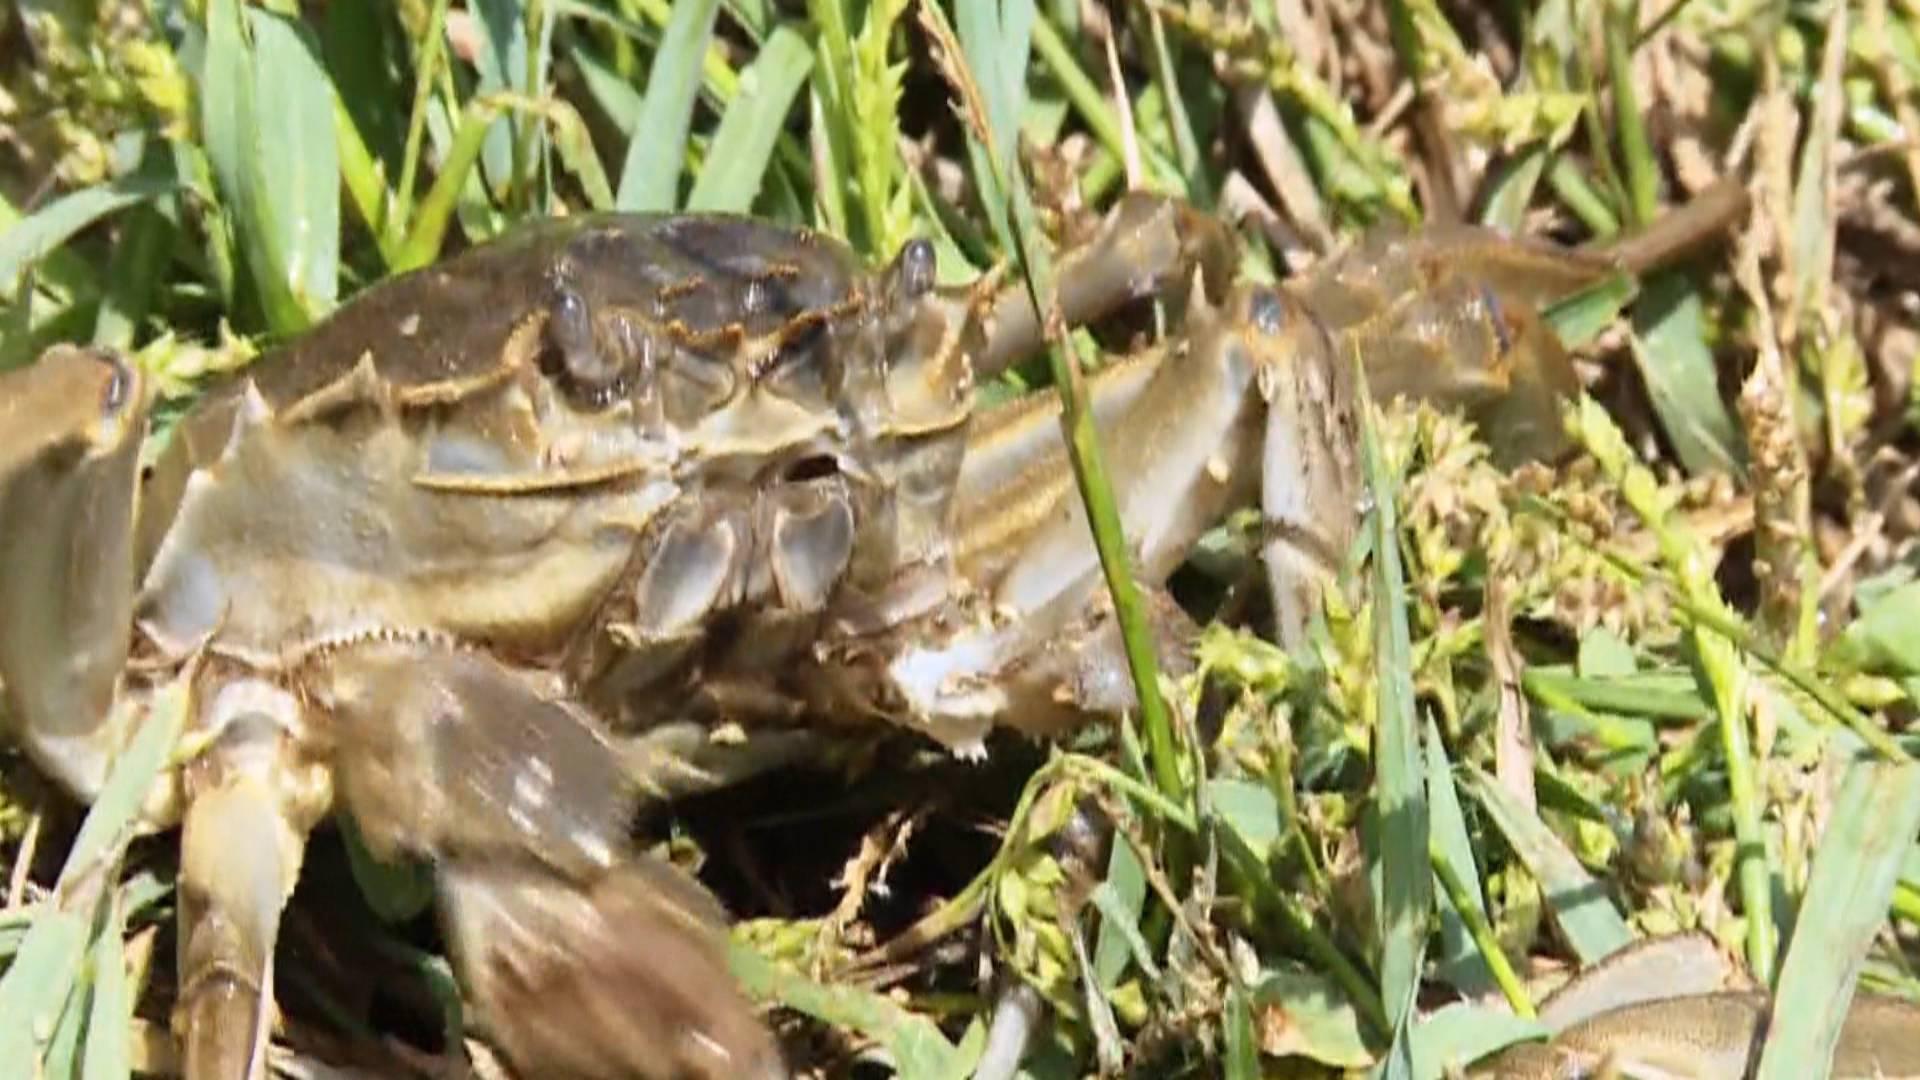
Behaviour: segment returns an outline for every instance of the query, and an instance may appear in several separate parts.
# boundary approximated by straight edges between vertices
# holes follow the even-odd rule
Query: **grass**
[[[1310,643],[1288,655],[1264,639],[1246,603],[1251,529],[1226,522],[1177,581],[1204,629],[1192,678],[1156,674],[1083,386],[1102,359],[1085,333],[1051,333],[1048,356],[980,393],[1055,392],[1146,708],[1041,757],[995,746],[1004,768],[1025,763],[1000,803],[970,807],[971,862],[919,857],[948,847],[924,789],[852,824],[840,890],[810,909],[737,886],[739,975],[828,1073],[865,1053],[911,1077],[964,1075],[982,1053],[993,1004],[976,959],[1027,984],[1054,1012],[1026,1068],[1038,1078],[1126,1064],[1156,1075],[1302,1075],[1364,1069],[1431,1078],[1454,1055],[1530,1036],[1532,1005],[1564,968],[1597,962],[1634,937],[1702,928],[1788,1003],[1765,1048],[1767,1075],[1813,1075],[1834,1026],[1819,1004],[1854,984],[1914,995],[1920,777],[1908,761],[1920,673],[1914,533],[1911,262],[1916,253],[1918,22],[1900,5],[1539,1],[1471,17],[1445,5],[1123,3],[1104,25],[1076,3],[702,0],[330,0],[329,4],[69,1],[11,5],[0,16],[0,370],[62,340],[132,351],[179,412],[209,377],[241,366],[377,282],[540,217],[598,209],[729,210],[829,230],[878,263],[915,235],[932,239],[947,283],[1008,264],[1037,298],[1050,295],[1056,247],[1131,187],[1167,192],[1240,221],[1246,274],[1279,278],[1309,266],[1367,227],[1462,219],[1598,242],[1647,224],[1722,173],[1747,179],[1757,208],[1724,244],[1635,280],[1615,279],[1546,313],[1581,360],[1588,391],[1565,414],[1573,455],[1555,468],[1502,469],[1459,414],[1383,401],[1362,426],[1369,523]],[[0,788],[0,850],[17,869],[0,925],[0,1064],[38,1058],[48,1075],[124,1076],[165,1023],[166,962],[149,962],[173,906],[166,845],[133,840],[128,823],[179,718],[156,710],[115,775],[120,793],[79,818],[14,759]],[[341,1006],[283,950],[287,1052],[372,1054],[387,1069],[415,1068],[434,1040]],[[365,929],[421,983],[445,982],[430,935],[372,922]],[[1088,861],[1060,842],[1085,804],[1117,821],[1112,851]],[[721,798],[720,817],[769,813]],[[741,861],[706,845],[718,873]]]

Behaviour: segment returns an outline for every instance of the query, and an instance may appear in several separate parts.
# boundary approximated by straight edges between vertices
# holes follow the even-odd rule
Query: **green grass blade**
[[[615,204],[612,190],[584,119],[572,105],[561,99],[546,99],[529,103],[535,113],[544,117],[552,130],[546,137],[560,160],[562,168],[579,183],[590,208],[596,211],[611,210]]]
[[[290,19],[258,10],[251,12],[255,90],[258,120],[257,201],[267,218],[254,226],[269,225],[269,271],[283,276],[305,320],[330,311],[337,297],[340,224],[339,210],[340,168],[333,123],[333,91],[310,29]]]
[[[1718,388],[1715,358],[1706,341],[1703,306],[1698,290],[1688,278],[1674,273],[1657,273],[1643,282],[1641,295],[1634,306],[1633,353],[1662,424],[1682,464],[1694,475],[1715,470],[1739,474],[1744,470],[1745,448]]]
[[[116,891],[106,899],[106,908],[91,955],[92,992],[81,1055],[81,1074],[84,1080],[120,1080],[131,1075],[129,1025],[132,1018],[132,1004],[127,978],[124,942],[124,909],[120,894]]]
[[[66,1004],[84,955],[89,920],[81,913],[48,910],[35,919],[4,977],[0,977],[0,1062],[12,1062],[14,1067],[39,1060],[42,1037],[50,1037]]]
[[[1400,552],[1396,506],[1397,483],[1384,458],[1370,400],[1361,392],[1361,454],[1373,507],[1368,519],[1373,551],[1373,617],[1378,706],[1374,792],[1380,823],[1380,861],[1382,938],[1381,995],[1395,1037],[1386,1075],[1403,1076],[1410,1063],[1408,1044],[1433,901],[1429,860],[1430,834],[1418,720],[1415,713],[1408,592]],[[1364,373],[1356,369],[1356,384],[1364,388]]]
[[[702,65],[712,35],[719,6],[718,0],[677,0],[650,73],[635,136],[629,143],[616,200],[619,209],[633,211],[667,211],[675,208],[696,95],[700,86]]]
[[[1430,812],[1431,841],[1435,854],[1458,879],[1460,895],[1480,920],[1487,919],[1483,889],[1473,852],[1472,841],[1453,780],[1452,768],[1436,722],[1429,716],[1426,727],[1425,758],[1425,789]],[[1475,946],[1474,939],[1457,899],[1447,889],[1438,893],[1441,953],[1437,960],[1438,974],[1466,994],[1478,996],[1496,989],[1488,958]]]
[[[970,1074],[980,1054],[979,1040],[957,1047],[948,1041],[930,1019],[914,1014],[887,996],[854,986],[822,984],[793,971],[776,967],[750,948],[735,943],[729,952],[732,971],[749,994],[762,1001],[775,1001],[804,1014],[870,1038],[886,1050],[899,1077],[960,1079]]]
[[[576,42],[569,57],[580,74],[587,92],[607,120],[626,138],[632,139],[639,123],[643,100],[641,93],[622,77],[618,70],[584,42]]]
[[[1920,764],[1858,760],[1849,767],[1826,829],[1816,846],[1811,876],[1780,974],[1775,1007],[1755,1080],[1778,1080],[1823,1075],[1828,1071],[1864,956],[1883,925],[1905,857],[1920,826]]]
[[[465,112],[445,164],[414,220],[393,269],[397,273],[425,266],[437,256],[460,199],[462,190],[468,183],[498,109],[491,100],[475,101]]]
[[[175,231],[171,221],[151,206],[137,206],[127,212],[124,230],[113,261],[107,272],[106,288],[96,315],[93,340],[95,345],[126,351],[133,346],[140,324],[146,319],[167,265]]]
[[[207,153],[220,195],[232,213],[227,226],[254,288],[269,329],[286,334],[305,328],[319,311],[331,306],[336,280],[338,229],[338,164],[333,139],[332,101],[324,73],[301,29],[283,18],[252,7],[243,14],[233,0],[210,0],[207,10],[207,46],[200,94]]]
[[[775,30],[755,61],[742,72],[740,89],[721,120],[703,166],[687,202],[687,210],[747,212],[761,189],[775,146],[795,98],[813,66],[814,56],[802,36],[784,25]]]
[[[1443,1007],[1424,1017],[1415,1029],[1413,1040],[1414,1075],[1417,1080],[1443,1080],[1448,1067],[1460,1068],[1516,1042],[1547,1037],[1550,1031],[1539,1021],[1471,1004],[1457,1003]]]
[[[57,250],[75,234],[114,213],[176,191],[178,181],[170,176],[140,173],[64,195],[7,227],[0,235],[0,296],[15,297],[24,271]]]
[[[528,44],[525,15],[526,0],[477,0],[469,6],[472,27],[479,32],[480,42],[472,60],[480,76],[476,94],[486,96],[528,89],[522,84],[527,70]],[[481,174],[492,194],[506,196],[505,204],[514,207],[521,205],[513,198],[524,179],[520,172],[525,166],[524,117],[496,115],[489,127],[480,159]]]
[[[450,0],[433,0],[426,31],[414,59],[414,94],[400,169],[400,176],[395,188],[393,213],[386,219],[389,240],[397,248],[402,237],[412,231],[414,190],[421,153],[421,146],[436,105],[432,95],[437,76],[441,74],[445,48],[444,21]]]
[[[1605,888],[1588,873],[1569,849],[1533,812],[1477,767],[1464,779],[1465,792],[1481,805],[1504,838],[1538,882],[1562,932],[1585,967],[1596,963],[1633,940],[1631,930],[1609,899]]]

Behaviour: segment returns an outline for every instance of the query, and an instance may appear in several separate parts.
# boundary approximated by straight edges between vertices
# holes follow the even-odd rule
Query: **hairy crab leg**
[[[320,661],[302,681],[337,728],[336,775],[342,801],[375,858],[423,857],[436,867],[444,924],[456,967],[489,1033],[525,1075],[767,1080],[785,1075],[775,1044],[734,983],[725,957],[725,912],[696,882],[668,865],[633,850],[627,835],[636,796],[613,746],[598,724],[539,673],[517,671],[482,653],[405,640],[372,640],[344,647]]]
[[[0,577],[0,683],[4,683],[4,710],[36,764],[84,799],[97,794],[121,734],[108,728],[111,701],[127,656],[134,589],[133,518],[141,439],[145,432],[146,386],[137,368],[112,354],[62,346],[25,368],[0,376]]]

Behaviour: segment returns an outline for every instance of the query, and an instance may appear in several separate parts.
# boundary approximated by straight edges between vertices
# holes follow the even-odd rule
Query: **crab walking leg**
[[[1206,297],[1218,302],[1237,267],[1237,245],[1225,223],[1180,201],[1137,191],[1122,198],[1091,239],[1063,255],[1057,271],[1059,305],[1068,326],[1094,322],[1129,303],[1151,297],[1180,301],[1198,272]],[[976,379],[987,380],[1044,346],[1041,323],[1025,286],[1017,281],[1000,288],[980,314],[981,343],[971,356]]]
[[[726,914],[696,883],[669,866],[633,851],[627,833],[635,799],[620,758],[596,721],[544,673],[511,668],[484,654],[398,636],[346,645],[317,664],[305,685],[334,721],[340,798],[374,857],[422,856],[434,863],[452,957],[487,1032],[526,1076],[770,1079],[784,1075],[775,1044],[732,980],[725,956]]]
[[[1242,284],[1216,309],[1196,295],[1190,301],[1185,334],[1163,348],[1102,369],[1088,380],[1092,408],[1135,574],[1153,593],[1188,554],[1196,540],[1235,506],[1259,503],[1267,516],[1264,549],[1282,641],[1297,644],[1356,527],[1354,393],[1349,365],[1336,354],[1333,339],[1298,299],[1274,288]],[[1103,659],[1121,675],[1119,644],[1109,625],[1088,624],[1088,612],[1099,611],[1105,584],[1086,515],[1061,438],[1059,401],[1039,393],[981,416],[972,435],[954,503],[954,567],[983,596],[990,615],[983,623],[931,645],[905,643],[887,663],[892,690],[905,702],[911,723],[956,748],[968,749],[996,722],[1042,734],[1085,703],[1056,701],[1067,685],[1028,685],[1060,673],[1051,655],[1080,653],[1081,668]]]
[[[182,1038],[186,1080],[251,1080],[265,1075],[265,1055],[273,1017],[273,959],[281,911],[299,876],[306,835],[327,809],[332,797],[325,769],[302,753],[298,742],[304,719],[292,695],[268,682],[247,678],[219,685],[206,700],[200,722],[217,735],[210,746],[185,766],[178,959],[181,983],[174,1023]]]
[[[1259,500],[1267,519],[1265,548],[1283,641],[1298,642],[1304,633],[1309,602],[1344,552],[1355,526],[1353,392],[1347,367],[1336,360],[1332,341],[1312,314],[1288,294],[1268,287],[1242,285],[1218,309],[1190,300],[1188,332],[1165,349],[1102,371],[1090,381],[1095,418],[1136,572],[1149,585],[1159,585],[1230,508]],[[1103,583],[1085,512],[1059,436],[1059,404],[1052,395],[1038,395],[1004,417],[988,417],[961,475],[957,506],[966,527],[958,562],[972,581],[992,581],[996,608],[1031,615],[1078,610]]]
[[[112,354],[62,346],[52,349],[35,364],[0,377],[0,684],[4,684],[4,711],[35,763],[85,800],[98,793],[119,737],[107,727],[112,696],[128,653],[130,617],[134,591],[133,520],[140,442],[145,429],[146,387],[137,369]]]

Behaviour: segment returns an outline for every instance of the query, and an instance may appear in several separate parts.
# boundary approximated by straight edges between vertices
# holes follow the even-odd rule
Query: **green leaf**
[[[1253,1005],[1265,1020],[1258,1026],[1268,1034],[1263,1049],[1271,1055],[1306,1058],[1324,1065],[1347,1069],[1364,1068],[1374,1060],[1363,1037],[1358,1012],[1331,979],[1317,972],[1287,968],[1264,973],[1252,990]]]
[[[1537,880],[1561,930],[1584,966],[1590,966],[1633,941],[1630,929],[1609,900],[1605,888],[1590,875],[1560,839],[1531,811],[1480,769],[1471,768],[1464,785],[1467,793],[1482,806],[1508,843]]]
[[[754,61],[742,72],[739,90],[721,120],[687,203],[687,210],[747,212],[757,197],[776,144],[794,100],[812,68],[815,58],[804,39],[787,26],[779,27]]]
[[[1419,1080],[1441,1080],[1449,1066],[1460,1068],[1516,1042],[1547,1037],[1551,1033],[1543,1023],[1506,1012],[1463,1003],[1455,1003],[1443,1007],[1424,1017],[1415,1028],[1413,1038],[1414,1076]]]
[[[1908,582],[1886,591],[1864,604],[1863,609],[1832,647],[1830,655],[1835,663],[1853,670],[1896,676],[1920,675],[1920,620],[1913,616],[1920,608],[1920,582]]]
[[[1887,920],[1887,911],[1905,857],[1920,826],[1920,763],[1891,763],[1860,759],[1849,768],[1827,827],[1815,848],[1812,872],[1777,985],[1777,999],[1755,1080],[1783,1080],[1824,1074],[1829,1069],[1864,956]]]
[[[0,232],[0,296],[15,297],[23,273],[62,246],[74,235],[113,213],[176,191],[179,183],[174,176],[143,172],[61,196]]]
[[[1632,350],[1663,427],[1684,467],[1695,475],[1715,470],[1739,475],[1744,469],[1744,445],[1720,394],[1714,357],[1707,343],[1702,302],[1697,288],[1683,275],[1659,272],[1643,282],[1642,294],[1634,305]]]
[[[1123,837],[1116,837],[1110,851],[1106,878],[1097,888],[1095,899],[1103,915],[1096,938],[1093,967],[1096,980],[1103,989],[1112,989],[1126,971],[1129,958],[1151,957],[1151,950],[1140,936],[1138,925],[1145,903],[1147,885],[1144,867],[1130,843]]]
[[[125,962],[123,900],[117,892],[109,897],[93,949],[90,964],[93,982],[81,1062],[83,1080],[122,1080],[131,1073],[129,1035],[132,1007]]]
[[[888,996],[849,985],[826,985],[784,968],[777,968],[750,948],[735,942],[729,952],[731,969],[748,993],[756,999],[775,1001],[819,1020],[869,1037],[886,1050],[901,1079],[957,1080],[970,1075],[981,1053],[981,1039],[971,1039],[958,1048],[946,1040],[931,1019],[911,1013]]]
[[[0,983],[0,1060],[19,1066],[39,1060],[43,1038],[50,1038],[67,1000],[85,951],[88,919],[79,913],[63,911],[45,911],[35,920]]]
[[[1423,773],[1420,730],[1415,711],[1407,587],[1400,554],[1396,507],[1397,483],[1383,456],[1371,401],[1362,394],[1361,451],[1373,509],[1368,516],[1373,555],[1373,617],[1378,707],[1374,791],[1380,822],[1379,870],[1382,926],[1381,997],[1395,1035],[1387,1075],[1397,1075],[1405,1059],[1407,1037],[1422,968],[1428,921],[1433,908],[1432,879],[1429,866],[1430,828]],[[1364,376],[1356,371],[1356,384],[1364,386]]]
[[[233,0],[210,0],[207,11],[207,48],[200,96],[207,151],[220,194],[234,212],[228,223],[233,244],[241,253],[270,328],[281,333],[298,332],[331,307],[337,290],[339,173],[331,89],[308,30],[290,20],[257,8],[247,8],[244,21]]]
[[[1488,917],[1472,842],[1453,780],[1452,767],[1436,723],[1428,717],[1425,750],[1425,784],[1430,811],[1433,846],[1459,876],[1481,917]],[[1493,992],[1497,985],[1487,961],[1473,942],[1468,926],[1445,889],[1435,893],[1440,915],[1441,955],[1436,962],[1439,974],[1463,993],[1476,996]]]
[[[340,172],[335,136],[332,87],[318,56],[318,45],[309,29],[296,21],[260,10],[250,11],[255,48],[253,53],[257,118],[263,122],[258,133],[259,203],[271,209],[270,270],[285,276],[296,304],[309,320],[330,311],[337,297],[340,224],[339,210]]]
[[[1257,1080],[1260,1074],[1258,1049],[1254,1040],[1250,1010],[1245,992],[1236,985],[1230,989],[1224,1019],[1225,1035],[1224,1072],[1227,1080]]]
[[[1282,832],[1278,801],[1272,791],[1263,785],[1241,780],[1227,779],[1211,779],[1206,784],[1207,801],[1221,820],[1239,834],[1250,850],[1263,860],[1271,857],[1272,849]]]
[[[635,137],[629,143],[616,202],[621,210],[666,212],[675,208],[696,95],[700,87],[702,67],[718,10],[718,0],[675,0],[672,15],[650,72]]]

